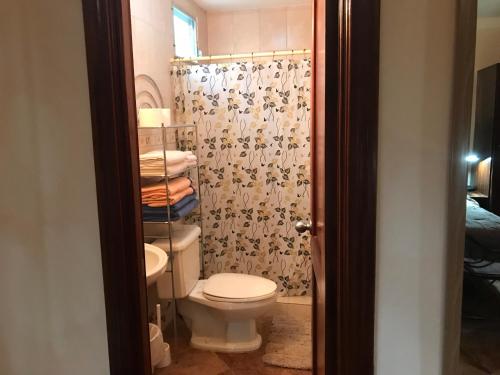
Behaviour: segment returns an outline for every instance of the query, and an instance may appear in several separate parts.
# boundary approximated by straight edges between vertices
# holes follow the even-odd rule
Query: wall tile
[[[149,25],[149,24],[138,18],[132,18],[132,34],[133,42],[134,64],[134,70],[136,75],[142,73],[146,73],[147,67],[151,65],[151,58],[150,38],[152,34],[153,36],[153,31]]]
[[[172,10],[172,0],[131,0],[131,18],[135,76],[145,74],[153,79],[160,91],[164,106],[170,107],[171,92],[170,81],[170,60],[174,54],[173,43]],[[175,0],[176,4],[181,3],[184,9],[189,10],[190,14],[195,15],[199,23],[199,32],[206,38],[206,27],[205,12],[191,0]],[[136,89],[146,91],[156,98],[156,90],[143,82],[136,82]]]
[[[300,49],[311,48],[312,44],[312,10],[310,6],[301,6],[299,7],[291,7],[287,8],[287,49]]]
[[[223,54],[253,52],[266,52],[276,50],[282,50],[312,48],[312,10],[310,6],[298,6],[294,7],[248,11],[241,11],[217,13],[208,13],[209,24],[208,31],[209,44],[208,49],[211,54]]]
[[[207,16],[208,41],[209,49],[209,54],[226,54],[233,53],[233,13],[208,13]]]
[[[286,36],[287,32],[286,11],[283,7],[283,9],[270,10],[260,11],[260,50],[263,51],[286,50],[287,46]]]
[[[259,43],[260,41],[260,28],[259,11],[247,11],[245,12],[235,12],[233,15],[233,30],[232,34],[233,38],[233,47],[232,49],[234,53],[246,53],[256,51],[258,51],[260,47]]]
[[[151,18],[152,6],[152,0],[130,0],[130,7],[131,15],[132,17],[140,19],[144,21],[149,22]]]
[[[173,29],[172,24],[172,5],[171,1],[167,0],[149,0],[151,3],[151,12],[150,23],[152,27],[160,33],[166,33],[169,35],[171,34]]]

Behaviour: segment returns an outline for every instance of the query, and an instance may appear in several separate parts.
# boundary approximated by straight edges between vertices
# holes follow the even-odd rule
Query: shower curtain
[[[259,275],[276,281],[280,295],[310,295],[312,270],[308,235],[298,235],[294,228],[295,221],[310,218],[310,129],[311,121],[310,98],[311,60],[306,58],[253,63],[245,62],[221,64],[173,66],[172,71],[174,98],[174,113],[177,123],[192,123],[197,124],[200,168],[205,277],[222,272],[235,272]]]

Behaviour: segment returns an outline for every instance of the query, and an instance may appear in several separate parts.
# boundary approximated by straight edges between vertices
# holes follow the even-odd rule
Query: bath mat
[[[274,316],[270,333],[263,357],[263,362],[271,365],[288,368],[308,370],[312,368],[312,346],[311,323],[311,315],[310,313],[305,316],[302,316],[300,320],[289,314],[281,314]]]

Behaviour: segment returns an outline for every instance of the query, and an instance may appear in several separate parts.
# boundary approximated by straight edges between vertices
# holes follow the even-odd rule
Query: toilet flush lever
[[[295,227],[296,231],[301,234],[307,231],[309,231],[310,232],[312,228],[312,224],[311,220],[301,220],[296,222]]]

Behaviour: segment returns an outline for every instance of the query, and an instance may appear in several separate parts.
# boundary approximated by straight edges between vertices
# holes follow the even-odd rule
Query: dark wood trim
[[[465,159],[469,149],[469,143],[471,123],[475,56],[477,9],[477,0],[459,0],[457,4],[456,17],[457,19],[455,37],[454,76],[452,120],[450,130],[450,148],[448,194],[448,207],[447,218],[448,226],[447,239],[446,274],[443,365],[442,374],[447,375],[459,374],[461,323],[461,315],[465,226],[465,202],[467,179],[467,166]]]
[[[105,299],[110,370],[112,375],[141,375],[150,373],[149,335],[147,321],[147,306],[143,240],[139,190],[138,151],[131,36],[130,13],[128,0],[82,0],[87,56],[96,179]]]
[[[326,207],[327,247],[325,251],[326,285],[326,374],[374,374],[374,329],[376,240],[378,109],[380,4],[378,0],[341,1],[327,2],[326,15],[327,20],[326,71],[326,119],[336,119],[336,126],[326,125],[326,166],[331,173],[327,173],[326,188],[330,193],[326,195]]]

